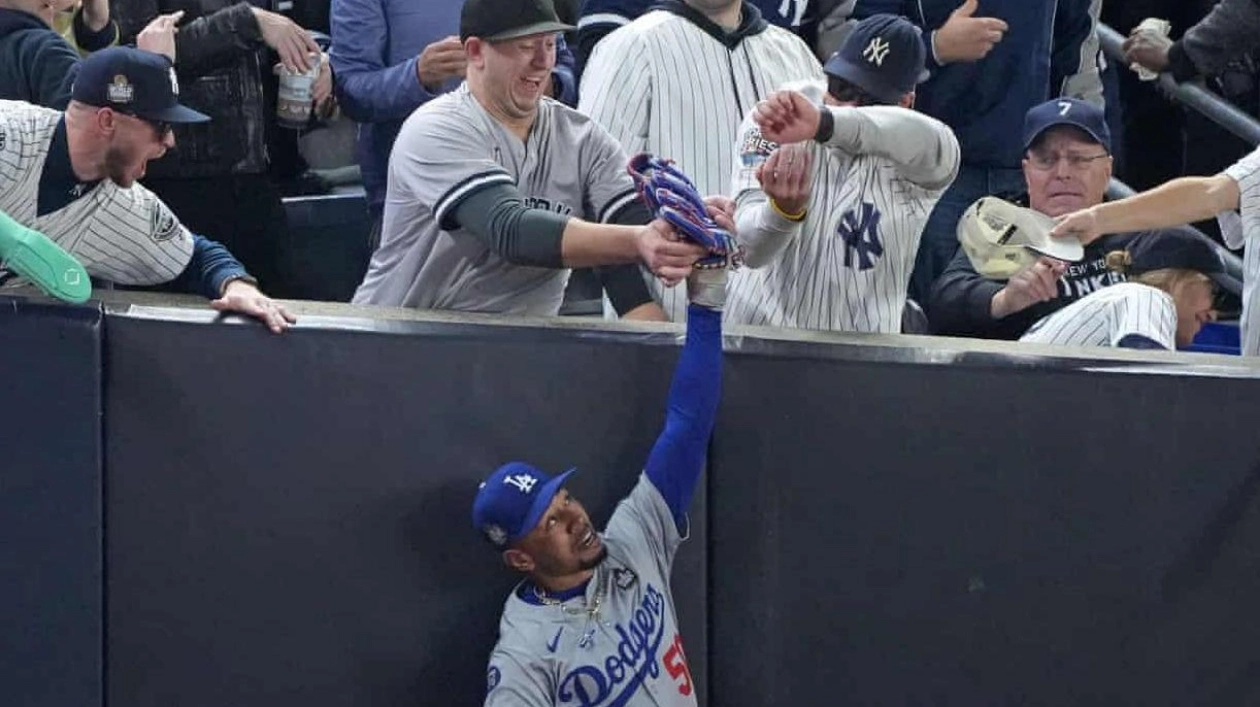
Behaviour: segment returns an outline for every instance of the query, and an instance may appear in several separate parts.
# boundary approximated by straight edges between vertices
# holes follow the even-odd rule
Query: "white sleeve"
[[[1115,347],[1127,336],[1138,335],[1156,342],[1169,350],[1176,350],[1177,311],[1175,303],[1169,295],[1153,287],[1140,285],[1129,289],[1127,296],[1115,301],[1113,307],[1113,327],[1110,333],[1110,345]]]
[[[942,192],[952,183],[957,174],[960,162],[960,147],[952,130],[942,122],[916,111],[893,106],[842,107],[824,106],[834,117],[834,132],[825,145],[855,155],[877,155],[892,161],[901,176],[926,189]]]
[[[736,238],[743,250],[744,264],[751,269],[764,266],[780,253],[799,229],[802,224],[785,218],[774,211],[756,176],[757,170],[779,146],[775,143],[766,140],[749,112],[737,132],[731,194],[736,203]]]
[[[634,31],[624,28],[611,32],[597,44],[585,68],[581,83],[578,109],[604,127],[618,142],[627,155],[632,156],[644,151],[647,143],[649,109],[652,98],[651,58],[649,50]]]
[[[1243,247],[1247,234],[1260,234],[1260,147],[1223,171],[1226,175],[1237,183],[1240,195],[1239,206],[1241,223],[1233,229],[1226,241],[1226,245],[1233,249]],[[1227,232],[1223,227],[1222,234],[1226,236]]]
[[[161,200],[146,188],[138,184],[126,189],[107,186],[99,187],[108,190],[102,197],[99,205],[83,225],[79,238],[68,248],[91,275],[120,285],[145,286],[168,282],[179,276],[190,262],[193,251],[192,235]]]

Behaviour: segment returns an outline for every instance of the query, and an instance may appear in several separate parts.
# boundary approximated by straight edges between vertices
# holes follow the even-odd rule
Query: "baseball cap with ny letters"
[[[83,60],[72,88],[72,99],[80,103],[101,108],[107,107],[121,113],[148,120],[170,123],[197,123],[210,121],[208,116],[178,103],[178,84],[173,66],[165,56],[129,47],[112,47],[93,53]]]

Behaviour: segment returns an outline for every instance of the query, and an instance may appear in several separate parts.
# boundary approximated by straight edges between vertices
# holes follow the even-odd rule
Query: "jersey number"
[[[678,683],[678,690],[681,695],[688,696],[693,693],[692,680],[683,649],[681,635],[676,634],[673,642],[664,657],[664,665],[670,676]]]

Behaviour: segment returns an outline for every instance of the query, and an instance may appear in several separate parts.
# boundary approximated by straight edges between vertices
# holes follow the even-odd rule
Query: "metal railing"
[[[1169,72],[1163,72],[1157,82],[1161,93],[1170,100],[1193,109],[1243,140],[1255,145],[1260,143],[1260,122],[1205,88],[1198,82],[1177,82]],[[1197,229],[1190,229],[1212,245],[1222,259],[1225,269],[1225,276],[1220,284],[1234,294],[1242,295],[1243,268],[1241,259]],[[1108,59],[1117,63],[1123,70],[1127,70],[1122,45],[1125,38],[1106,24],[1098,24],[1098,35],[1100,44]],[[1109,198],[1117,199],[1132,195],[1136,192],[1125,183],[1113,178],[1107,193]]]

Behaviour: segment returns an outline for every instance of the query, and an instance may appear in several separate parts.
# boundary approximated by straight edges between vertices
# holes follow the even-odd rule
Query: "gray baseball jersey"
[[[590,580],[585,595],[557,605],[536,605],[522,600],[517,589],[507,600],[500,626],[500,636],[489,660],[487,706],[540,707],[575,705],[582,707],[651,705],[684,707],[698,703],[679,632],[668,577],[681,538],[667,504],[646,475],[641,475],[636,486],[614,513],[602,537],[609,554]],[[587,610],[596,600],[599,596],[599,610],[594,616]]]
[[[774,213],[755,173],[778,146],[764,138],[750,115],[744,119],[735,145],[731,193],[737,203],[738,236],[746,250],[749,267],[731,273],[724,321],[732,323],[843,331],[900,333],[909,282],[924,225],[940,196],[956,176],[960,147],[949,127],[928,116],[898,107],[833,108],[837,127],[829,144],[807,143],[812,154],[811,194],[806,218],[798,225]],[[819,105],[826,89],[821,82],[785,85],[800,92]]]
[[[150,285],[171,281],[183,272],[193,253],[193,237],[154,194],[138,184],[125,190],[106,178],[61,209],[40,216],[38,212],[39,184],[53,135],[62,116],[60,112],[19,102],[0,101],[0,209],[18,222],[43,233],[77,258],[91,276],[123,285]]]
[[[1260,238],[1260,147],[1227,169],[1224,173],[1236,181],[1240,190],[1241,231],[1223,231],[1233,235],[1225,244],[1232,248],[1247,246],[1244,255],[1243,311],[1240,322],[1241,349],[1242,355],[1253,356],[1260,355],[1260,312],[1260,291],[1257,287],[1257,280],[1260,276],[1260,245],[1250,245],[1251,240]]]
[[[654,10],[609,34],[597,44],[583,74],[579,108],[609,130],[630,156],[644,151],[675,161],[705,195],[726,194],[732,170],[732,143],[742,119],[753,106],[789,80],[822,79],[822,68],[807,45],[791,32],[774,26],[741,37],[736,44],[714,36],[690,20],[665,10]],[[644,273],[650,289],[673,321],[684,321],[688,300],[684,283],[666,289],[655,276]]]
[[[1038,321],[1021,337],[1021,341],[1061,345],[1114,347],[1125,337],[1131,335],[1142,336],[1170,350],[1176,347],[1177,313],[1176,306],[1171,296],[1159,289],[1138,283],[1127,282],[1113,285],[1093,293]]]
[[[404,123],[391,154],[381,241],[353,303],[533,315],[556,315],[561,305],[570,270],[524,266],[510,263],[451,220],[458,204],[475,191],[496,184],[516,184],[528,206],[603,223],[636,198],[633,182],[625,170],[627,159],[620,147],[595,121],[551,99],[543,99],[528,139],[524,143],[484,109],[465,85],[422,106]]]

